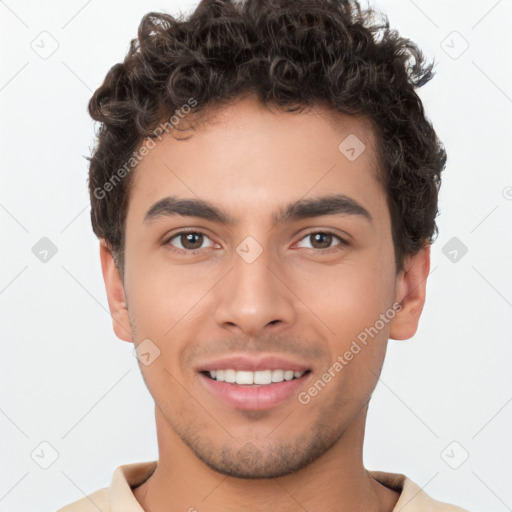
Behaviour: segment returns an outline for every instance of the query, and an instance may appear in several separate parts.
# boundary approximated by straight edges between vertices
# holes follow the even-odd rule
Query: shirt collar
[[[156,468],[158,461],[145,462],[128,464],[120,466],[114,471],[109,492],[109,496],[111,504],[111,512],[145,512],[134,496],[132,489],[141,484],[149,478]],[[437,510],[436,501],[431,498],[414,482],[402,474],[377,471],[369,471],[370,475],[380,483],[400,493],[400,497],[392,512],[419,512]],[[455,507],[452,510],[463,510]]]
[[[132,489],[147,480],[155,470],[157,465],[157,461],[149,461],[151,462],[134,463],[119,466],[114,472],[109,490],[111,506],[111,512],[145,512],[134,496]]]

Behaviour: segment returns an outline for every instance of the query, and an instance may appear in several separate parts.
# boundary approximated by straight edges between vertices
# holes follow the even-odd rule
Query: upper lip
[[[206,371],[232,369],[246,371],[258,371],[270,369],[279,369],[303,372],[311,368],[306,365],[288,358],[272,355],[263,355],[259,356],[239,354],[232,354],[197,366],[197,372]]]

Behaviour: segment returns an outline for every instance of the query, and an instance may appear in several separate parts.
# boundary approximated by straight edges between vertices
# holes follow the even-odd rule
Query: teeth
[[[237,377],[236,376],[236,371],[231,369],[228,369],[224,370],[224,381],[229,383],[233,383],[236,382]]]
[[[256,372],[230,369],[226,369],[224,370],[215,370],[209,371],[211,378],[221,382],[234,383],[238,385],[267,385],[291,380],[295,378],[300,378],[304,373],[304,372],[280,369],[255,371]]]
[[[278,369],[274,370],[272,370],[272,373],[271,378],[272,382],[282,382],[284,379],[284,370]]]
[[[236,378],[235,382],[240,385],[242,384],[245,385],[252,385],[254,382],[254,373],[256,372],[246,371],[239,371],[231,370],[236,374]]]

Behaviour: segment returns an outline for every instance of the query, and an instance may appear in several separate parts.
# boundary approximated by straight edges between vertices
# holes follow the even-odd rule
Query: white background
[[[100,269],[98,244],[90,226],[86,160],[93,142],[93,125],[86,110],[88,100],[113,64],[123,59],[142,15],[149,11],[186,12],[197,2],[142,0],[79,0],[42,2],[7,0],[0,2],[1,66],[0,76],[1,150],[0,224],[2,232],[2,263],[0,269],[1,352],[0,365],[0,512],[53,510],[109,484],[113,471],[120,464],[158,459],[152,400],[142,380],[131,345],[117,339],[113,333]],[[512,136],[511,1],[381,0],[376,6],[388,15],[392,26],[420,45],[429,59],[435,58],[437,76],[419,92],[426,110],[449,154],[440,197],[439,237],[434,245],[426,304],[417,335],[411,341],[391,341],[384,369],[370,409],[364,459],[367,468],[405,473],[436,499],[452,502],[476,512],[512,511],[512,380],[510,366],[512,359],[512,176],[509,150]],[[47,59],[40,58],[30,44],[45,30],[58,42],[58,49]],[[58,459],[47,469],[40,468],[30,455],[45,440],[58,452]],[[31,251],[42,237],[49,237],[59,252],[44,264]],[[469,249],[455,264],[443,252],[444,245],[455,236]],[[447,452],[453,466],[467,450],[469,457],[458,469],[451,469],[440,454],[455,440]],[[463,37],[470,46],[456,58],[463,48]]]

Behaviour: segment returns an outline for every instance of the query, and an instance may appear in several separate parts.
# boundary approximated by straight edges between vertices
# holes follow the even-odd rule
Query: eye
[[[311,239],[311,246],[306,248],[325,250],[342,247],[348,245],[349,245],[347,241],[343,239],[338,235],[333,232],[329,231],[312,231],[304,236],[301,240],[306,240]],[[338,239],[340,243],[334,246],[331,245],[334,239]]]
[[[206,234],[199,231],[181,231],[170,237],[163,245],[169,245],[182,252],[186,252],[192,254],[194,254],[200,250],[205,248],[202,244],[207,240],[211,240]],[[171,242],[176,239],[178,247]],[[213,246],[213,241],[210,246]]]
[[[163,245],[171,246],[171,250],[191,254],[199,253],[203,249],[215,246],[214,242],[204,233],[200,231],[181,231],[174,234],[165,241]],[[327,230],[313,231],[305,235],[298,244],[300,245],[304,240],[311,240],[310,246],[302,247],[309,249],[316,249],[321,252],[331,249],[335,250],[348,245],[348,242],[335,233]],[[332,243],[337,239],[339,243],[333,246]],[[212,242],[208,245],[203,245],[208,241]]]

